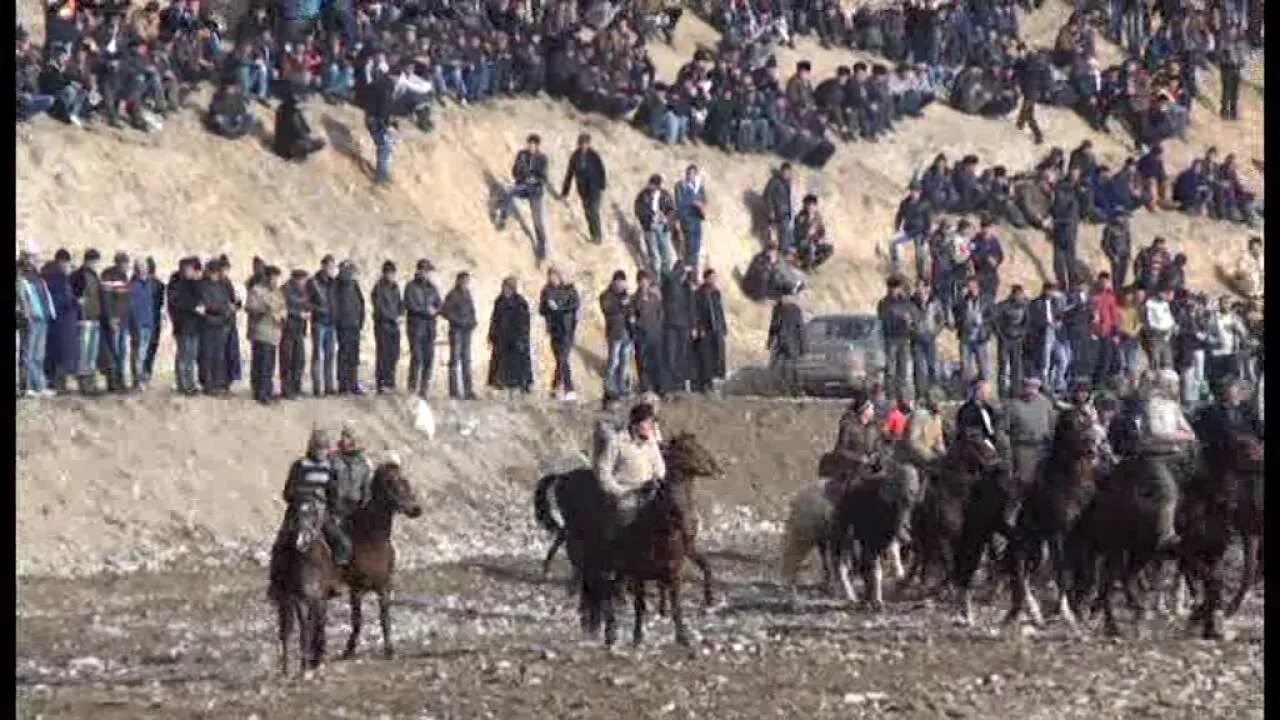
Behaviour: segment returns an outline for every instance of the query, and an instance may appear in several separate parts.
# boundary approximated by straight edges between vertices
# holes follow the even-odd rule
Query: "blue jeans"
[[[518,185],[507,192],[502,201],[499,212],[502,221],[515,210],[515,202],[517,198],[522,198],[528,201],[534,229],[535,249],[535,256],[540,259],[545,258],[548,250],[548,243],[544,220],[544,199],[540,188],[531,189]]]
[[[685,241],[685,263],[692,265],[698,265],[701,252],[702,236],[702,219],[692,214],[681,218],[681,224]]]
[[[651,129],[654,136],[662,140],[667,144],[683,144],[686,138],[688,129],[688,119],[671,111],[667,110],[656,118]]]
[[[317,396],[334,392],[336,388],[336,331],[333,325],[315,322],[312,328],[312,349],[311,360],[313,393]]]
[[[31,320],[28,324],[25,349],[26,359],[27,389],[39,392],[46,390],[48,386],[44,370],[49,323],[37,320]]]
[[[199,328],[190,323],[191,327],[184,327],[181,331],[176,333],[176,359],[175,364],[176,382],[179,392],[194,392],[198,391],[197,380],[197,366],[199,358],[200,344],[200,337]]]
[[[84,378],[93,377],[97,371],[97,361],[101,336],[101,327],[98,319],[88,321],[79,321],[78,326],[79,353],[78,376]]]
[[[264,101],[268,98],[270,90],[269,74],[265,65],[256,61],[248,63],[242,63],[237,70],[238,82],[243,93],[248,96],[256,96]]]
[[[391,139],[389,126],[381,120],[370,117],[366,119],[366,126],[375,145],[376,151],[375,177],[378,181],[383,182],[389,181],[389,165],[393,144]]]
[[[434,69],[433,78],[436,91],[442,95],[447,92],[452,92],[457,100],[467,97],[468,93],[467,83],[465,82],[461,68],[455,65],[449,65],[447,72],[443,66],[438,64]]]
[[[465,78],[465,94],[469,102],[474,102],[489,96],[491,92],[492,76],[492,65],[483,63],[467,72]]]
[[[127,323],[121,322],[117,324],[113,323],[110,341],[112,353],[112,373],[122,379],[127,365],[126,361],[128,357],[130,335]]]
[[[900,267],[901,261],[899,246],[910,243],[914,246],[915,254],[915,265],[917,279],[925,278],[927,273],[926,262],[928,257],[927,242],[927,236],[923,234],[912,236],[908,235],[904,232],[898,232],[889,240],[889,253],[892,264],[896,267]]]
[[[55,105],[56,101],[53,96],[38,94],[34,94],[22,98],[17,111],[17,118],[19,121],[26,120],[48,111]]]
[[[966,383],[979,376],[991,380],[992,376],[990,364],[990,355],[987,341],[963,340],[960,344],[960,351],[963,377]]]
[[[1049,384],[1049,379],[1045,377],[1045,385],[1061,395],[1068,391],[1068,379],[1072,364],[1073,356],[1072,346],[1065,336],[1057,339],[1054,345],[1053,352],[1054,365],[1052,375],[1054,383]]]
[[[606,370],[604,377],[605,389],[605,394],[610,397],[623,397],[627,391],[627,369],[629,365],[633,347],[631,340],[626,339],[612,341],[608,342],[608,356]]]
[[[914,349],[913,366],[916,392],[918,398],[924,390],[938,380],[937,349],[936,338],[917,337],[914,342]]]
[[[1122,338],[1120,345],[1121,365],[1123,373],[1128,375],[1137,374],[1140,364],[1140,345],[1139,341],[1136,337]]]
[[[654,272],[660,275],[669,271],[674,263],[674,252],[671,245],[669,227],[664,224],[655,224],[644,233],[647,253],[651,268]]]
[[[145,367],[145,362],[154,329],[150,327],[137,327],[130,332],[132,353],[131,362],[132,381],[136,385],[149,379]]]
[[[1124,14],[1125,47],[1131,53],[1137,53],[1146,37],[1146,23],[1143,10],[1136,10]]]
[[[73,117],[78,118],[84,116],[84,108],[87,102],[88,96],[86,92],[75,87],[69,85],[63,89],[58,99],[58,103],[63,111],[69,119]]]
[[[325,66],[322,77],[322,93],[332,95],[347,95],[353,91],[355,82],[354,70],[350,65],[342,66],[336,63],[330,63]]]
[[[473,329],[454,328],[450,326],[449,333],[450,356],[449,361],[449,391],[450,397],[457,398],[465,396],[470,398],[474,395],[473,391],[471,371],[471,341]]]

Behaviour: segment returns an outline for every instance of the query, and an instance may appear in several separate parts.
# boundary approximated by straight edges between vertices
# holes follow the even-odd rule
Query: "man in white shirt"
[[[1173,316],[1171,305],[1173,287],[1163,286],[1157,295],[1147,299],[1143,309],[1143,333],[1152,370],[1171,368],[1173,364],[1172,349],[1170,341],[1176,329],[1176,322]]]

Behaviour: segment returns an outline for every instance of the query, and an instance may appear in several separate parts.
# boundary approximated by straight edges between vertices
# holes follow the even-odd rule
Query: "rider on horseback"
[[[855,390],[852,402],[840,419],[836,443],[831,454],[833,459],[844,473],[853,474],[868,468],[873,472],[879,470],[881,463],[881,447],[883,440],[880,424],[875,421],[875,406],[866,390],[860,388]]]
[[[660,448],[655,408],[651,403],[640,402],[631,409],[626,427],[605,433],[593,466],[601,489],[613,502],[615,527],[625,526],[634,518],[639,508],[666,473],[665,462]]]
[[[350,560],[351,543],[342,523],[350,514],[364,505],[369,499],[373,468],[362,449],[353,428],[344,425],[341,433],[337,450],[331,457],[334,479],[333,501],[326,524],[326,536],[334,550],[335,561],[342,567]]]
[[[311,432],[305,456],[294,462],[290,469],[283,495],[287,508],[285,520],[277,537],[277,544],[288,544],[294,541],[288,534],[291,528],[296,529],[305,514],[323,513],[323,532],[337,563],[344,566],[349,560],[350,544],[334,519],[333,507],[337,501],[335,475],[330,458],[330,435],[318,427]]]
[[[945,394],[941,388],[931,385],[925,392],[922,400],[912,412],[908,419],[906,441],[899,445],[899,458],[914,465],[922,471],[929,470],[947,451],[940,405],[945,399]]]

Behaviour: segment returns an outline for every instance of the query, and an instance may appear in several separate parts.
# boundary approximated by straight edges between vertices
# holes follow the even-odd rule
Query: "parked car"
[[[867,313],[825,315],[813,317],[805,324],[805,337],[807,352],[796,362],[795,375],[796,390],[808,395],[825,396],[846,396],[867,381],[879,378],[885,366],[885,357],[880,323],[876,315]]]

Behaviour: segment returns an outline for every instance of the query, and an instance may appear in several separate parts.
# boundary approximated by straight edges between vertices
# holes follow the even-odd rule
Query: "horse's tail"
[[[534,494],[534,507],[535,517],[540,526],[553,535],[557,535],[563,531],[563,527],[556,519],[552,511],[552,501],[551,492],[562,476],[556,472],[542,476],[537,485]]]

